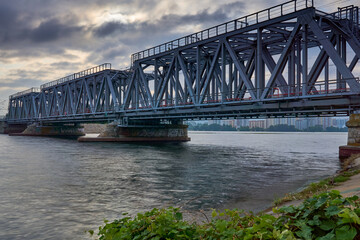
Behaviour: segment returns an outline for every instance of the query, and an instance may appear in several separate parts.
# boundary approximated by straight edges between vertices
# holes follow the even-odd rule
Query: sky
[[[113,69],[122,69],[129,66],[131,54],[194,32],[234,19],[241,17],[284,2],[279,0],[254,0],[250,1],[242,0],[195,0],[93,0],[0,0],[0,116],[4,113],[9,95],[33,87],[38,87],[42,84],[65,76],[106,62],[111,63]],[[337,6],[360,5],[360,0],[314,0],[317,8],[329,12],[336,11]]]

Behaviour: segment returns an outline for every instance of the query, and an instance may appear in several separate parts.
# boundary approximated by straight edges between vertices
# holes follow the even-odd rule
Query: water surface
[[[119,217],[124,211],[133,214],[156,207],[181,206],[192,211],[203,209],[234,207],[257,211],[265,208],[270,205],[274,198],[295,190],[309,182],[332,174],[339,169],[338,154],[338,146],[346,143],[347,133],[259,133],[237,132],[190,132],[191,142],[181,144],[147,145],[108,143],[79,143],[73,140],[50,138],[28,137],[10,137],[6,135],[0,135],[0,239],[89,239],[84,230],[95,229],[106,219],[112,220]]]

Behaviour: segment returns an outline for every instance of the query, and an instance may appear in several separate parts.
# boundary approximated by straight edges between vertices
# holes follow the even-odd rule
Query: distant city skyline
[[[291,125],[300,130],[303,130],[307,128],[316,126],[320,125],[325,129],[328,127],[333,127],[342,128],[346,127],[346,122],[348,121],[348,117],[306,117],[302,118],[278,118],[256,119],[243,119],[221,120],[214,120],[194,121],[190,121],[190,123],[199,124],[214,124],[212,123],[223,125],[230,125],[236,128],[244,127],[257,128],[263,128],[265,129],[271,126],[280,125],[280,124]]]

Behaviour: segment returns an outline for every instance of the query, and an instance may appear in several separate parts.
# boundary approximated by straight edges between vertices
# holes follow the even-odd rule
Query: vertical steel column
[[[338,66],[335,63],[336,67],[336,75],[337,87],[336,87],[338,90],[342,89],[342,85],[341,74]],[[340,57],[341,55],[341,36],[342,35],[338,34],[336,36],[336,47],[337,53],[338,53]]]
[[[329,62],[327,59],[324,70],[325,86],[325,93],[328,93],[329,91]]]
[[[303,96],[306,95],[307,89],[308,68],[308,28],[306,24],[303,25],[303,27],[302,46],[302,78],[303,76],[302,83],[302,94]]]
[[[234,78],[233,71],[233,64],[231,59],[229,59],[229,79],[228,90],[228,94],[229,98],[233,98],[233,82]]]
[[[196,49],[196,83],[195,85],[196,89],[196,93],[195,97],[196,103],[194,104],[199,104],[200,94],[200,90],[201,72],[201,48],[199,44]]]
[[[178,59],[176,56],[175,61],[175,66],[174,70],[175,72],[172,73],[172,76],[170,76],[169,81],[170,82],[169,87],[170,91],[169,92],[169,99],[170,103],[168,104],[173,104],[174,96],[173,89],[174,91],[174,78],[173,74],[176,74],[176,69],[176,65],[178,65]]]
[[[137,101],[137,92],[136,94],[137,87],[137,83],[138,73],[137,75],[138,69],[136,69],[134,73],[135,74],[134,81],[134,87],[133,87],[129,89],[131,94],[131,99],[130,97],[131,104],[131,108],[136,108],[137,104],[136,105]]]
[[[176,107],[178,105],[179,95],[179,65],[178,58],[176,58],[175,61],[175,103]]]
[[[185,74],[187,74],[186,71],[186,69],[182,69],[183,74],[184,76],[183,80],[184,84],[184,94],[185,102],[188,102],[188,94],[189,96],[187,86],[187,81],[185,79]],[[177,57],[176,58],[177,60]]]
[[[297,89],[296,91],[298,96],[300,94],[301,84],[301,45],[300,41],[301,43],[300,37],[298,40],[297,38],[296,51],[297,49],[296,53],[298,54],[296,54],[297,76]]]
[[[238,72],[236,67],[234,65],[234,90],[233,97],[236,98],[236,95],[239,93],[235,92],[238,88]]]
[[[346,41],[345,37],[342,36],[341,39],[341,53],[342,59],[344,60],[345,66],[347,61],[346,50]],[[343,76],[340,81],[341,81],[341,87],[342,91],[346,91],[346,81]]]
[[[159,72],[158,61],[156,57],[154,60],[154,94],[152,106],[155,107],[156,103],[156,99],[158,99],[158,87],[159,89],[158,82],[158,70]]]
[[[224,44],[222,44],[222,49],[221,54],[222,64],[221,69],[222,67],[221,76],[221,102],[224,102],[225,100],[225,93],[226,75],[226,50]]]
[[[106,112],[110,110],[110,94],[108,82],[104,79],[106,79],[106,77],[103,78],[104,83],[105,101],[104,112]]]
[[[260,98],[265,86],[265,73],[264,62],[262,58],[262,47],[263,49],[262,42],[262,30],[263,29],[259,28],[257,30],[257,42],[256,55],[256,59],[255,64],[256,62],[255,69],[256,67],[255,82],[255,87],[257,90],[256,89],[257,98]]]

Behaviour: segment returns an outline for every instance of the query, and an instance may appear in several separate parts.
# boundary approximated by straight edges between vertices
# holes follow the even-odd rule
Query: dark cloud
[[[37,28],[29,30],[30,34],[30,39],[35,42],[41,43],[45,42],[58,40],[62,38],[67,38],[71,37],[75,33],[79,34],[83,34],[83,27],[79,26],[72,26],[68,24],[61,23],[58,19],[52,19],[48,21],[46,21],[41,23]]]
[[[133,24],[126,24],[118,22],[113,21],[111,22],[107,22],[98,27],[93,30],[93,34],[98,37],[104,37],[112,34],[118,32],[122,33],[130,31],[134,31],[135,29]]]
[[[74,62],[60,61],[62,62],[58,62],[50,64],[51,67],[56,68],[63,68],[61,69],[68,68],[73,68],[74,66]]]
[[[95,38],[104,39],[112,42],[111,47],[104,47],[103,45],[95,49],[88,59],[91,61],[97,60],[98,63],[110,61],[111,62],[130,56],[131,54],[149,47],[157,45],[180,37],[184,35],[192,33],[190,26],[200,25],[204,28],[230,20],[232,18],[226,13],[235,12],[239,14],[244,5],[241,3],[236,2],[231,4],[224,5],[220,8],[212,12],[208,9],[203,10],[194,14],[167,14],[157,19],[151,19],[146,21],[126,23],[113,21],[104,23],[91,29],[92,34]],[[182,31],[177,30],[181,26]],[[187,24],[190,28],[186,28]],[[128,59],[129,63],[130,65],[130,59]]]
[[[162,16],[159,22],[156,23],[156,25],[173,27],[189,24],[202,24],[206,25],[209,23],[218,22],[222,22],[229,19],[226,13],[221,9],[220,9],[216,11],[212,13],[211,14],[208,10],[204,10],[195,14],[182,15],[176,14],[171,14]]]
[[[56,73],[76,71],[82,66],[96,65],[105,62],[110,62],[115,66],[131,64],[129,56],[133,53],[191,33],[194,25],[200,26],[204,28],[229,20],[235,15],[241,15],[243,4],[236,3],[223,5],[216,9],[205,9],[192,14],[179,12],[174,15],[175,10],[179,7],[176,1],[134,0],[79,0],[75,1],[71,0],[29,0],[0,1],[0,63],[12,63],[20,61],[27,62],[36,62],[36,59],[47,57],[58,58],[58,62],[46,64],[39,66],[25,67],[9,73],[1,81],[0,87],[7,88],[13,88],[39,86],[44,81],[50,81],[62,76],[54,76],[54,71],[64,69]],[[138,12],[151,13],[156,17],[141,21],[128,23],[113,21],[103,22],[96,26],[93,18],[86,12],[98,9],[99,13],[114,14],[111,10],[116,9],[123,15],[131,15]],[[76,51],[89,53],[84,63],[81,57],[76,55]],[[8,79],[13,79],[11,84]],[[160,12],[163,7],[164,12]]]
[[[25,90],[32,87],[38,87],[45,82],[31,78],[20,78],[22,79],[17,79],[10,82],[8,82],[0,81],[0,88],[6,87],[7,88],[13,89],[18,88],[22,88]],[[15,91],[14,89],[13,92]]]
[[[35,76],[37,80],[38,79],[41,79],[46,77],[51,72],[50,69],[45,69],[27,70],[22,70],[18,69],[16,70],[12,70],[8,75],[9,77],[14,78],[14,77],[22,79],[28,79]]]
[[[119,22],[106,22],[99,26],[93,29],[93,34],[97,37],[105,37],[109,35],[116,34],[122,35],[130,33],[134,33],[139,32],[144,34],[142,35],[150,36],[149,33],[153,38],[153,34],[160,32],[168,33],[172,31],[176,28],[182,26],[190,25],[199,24],[206,26],[216,23],[220,23],[229,20],[229,15],[227,14],[243,7],[242,3],[237,2],[235,3],[225,5],[219,9],[214,12],[209,12],[209,9],[203,10],[194,14],[187,14],[183,15],[179,14],[168,14],[161,17],[160,19],[152,21],[136,22],[127,24]]]

